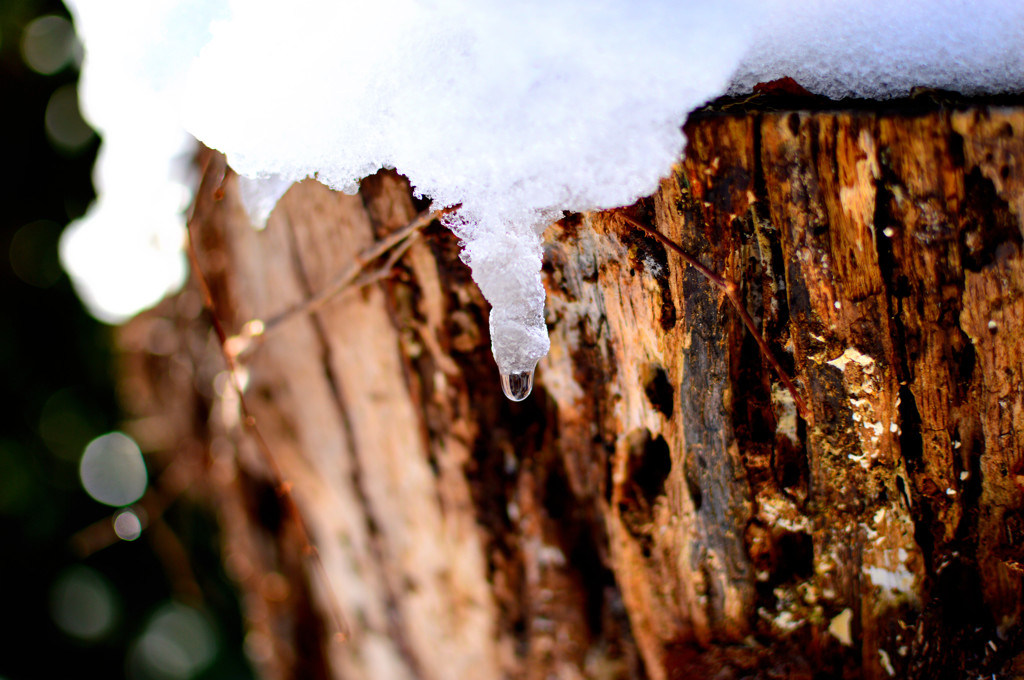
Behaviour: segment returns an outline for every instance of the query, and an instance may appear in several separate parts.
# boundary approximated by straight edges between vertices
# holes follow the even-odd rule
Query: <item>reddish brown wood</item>
[[[315,314],[292,317],[240,355],[248,405],[309,527],[326,576],[312,568],[264,460],[239,420],[238,401],[224,377],[221,353],[199,309],[195,286],[126,327],[125,395],[143,419],[134,429],[155,448],[208,466],[201,485],[222,518],[226,563],[243,593],[254,658],[265,677],[425,678],[913,678],[1014,677],[1024,665],[1020,623],[1024,545],[1024,253],[1024,110],[979,107],[962,111],[708,113],[687,123],[687,156],[654,195],[620,211],[567,216],[545,233],[545,277],[552,351],[541,363],[534,395],[521,405],[503,399],[489,351],[485,304],[461,262],[454,237],[436,224],[426,228],[384,278],[338,295]],[[215,299],[215,312],[230,333],[308,300],[376,241],[406,224],[421,211],[403,178],[386,172],[364,181],[360,196],[341,196],[309,180],[289,190],[263,232],[252,230],[238,200],[235,179],[216,154],[205,154],[206,180],[196,199],[196,250]],[[794,379],[810,410],[805,420],[721,290],[629,220],[650,224],[739,288],[772,353]],[[345,645],[330,640],[332,609],[343,611],[353,634]],[[175,350],[154,356],[144,339],[157,332],[175,337]]]

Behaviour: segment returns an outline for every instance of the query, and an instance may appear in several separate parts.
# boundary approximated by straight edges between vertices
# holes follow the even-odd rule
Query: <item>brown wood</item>
[[[455,237],[435,223],[424,229],[382,279],[343,291],[312,315],[296,314],[257,339],[236,359],[246,405],[304,519],[320,562],[304,557],[306,541],[244,417],[195,285],[123,329],[125,398],[138,417],[133,430],[172,460],[205,466],[195,484],[218,510],[226,564],[243,593],[251,657],[266,678],[319,677],[390,679],[595,678],[921,678],[1024,677],[1021,625],[1024,551],[1024,109],[979,107],[961,111],[708,113],[687,123],[687,156],[654,195],[622,210],[567,216],[544,234],[551,352],[539,368],[534,396],[519,405],[503,399],[489,349],[486,305],[459,259]],[[359,196],[338,195],[309,180],[288,191],[263,232],[252,229],[238,200],[236,180],[219,155],[206,151],[193,222],[196,249],[219,319],[229,334],[307,301],[376,242],[410,222],[421,211],[402,177],[384,172],[363,182]],[[797,384],[811,412],[805,420],[721,290],[630,221],[651,225],[740,289],[770,348]],[[333,641],[335,612],[343,613],[350,639]],[[174,338],[170,350],[150,351],[156,333]]]

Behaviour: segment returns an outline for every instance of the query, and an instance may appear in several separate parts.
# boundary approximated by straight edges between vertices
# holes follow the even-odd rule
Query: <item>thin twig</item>
[[[283,322],[297,314],[311,314],[319,310],[328,301],[347,287],[353,284],[369,263],[374,261],[393,248],[406,242],[418,232],[439,218],[444,211],[437,210],[421,213],[408,224],[376,242],[354,258],[353,262],[335,276],[333,280],[323,289],[311,297],[275,315],[263,323],[262,334],[269,333]]]
[[[414,232],[394,248],[392,252],[385,263],[377,269],[359,276],[351,285],[355,288],[363,288],[393,275],[395,266],[402,258],[417,239],[419,234],[418,232]]]
[[[329,607],[337,637],[343,641],[350,637],[350,629],[338,606],[336,597],[325,567],[312,541],[310,532],[290,490],[291,485],[287,482],[245,401],[244,390],[239,379],[238,367],[233,354],[227,350],[228,336],[216,312],[210,287],[200,266],[194,244],[194,223],[200,213],[199,206],[204,196],[208,194],[211,200],[216,200],[224,194],[220,185],[211,190],[208,171],[204,176],[196,196],[196,206],[187,222],[187,250],[190,263],[200,289],[204,304],[209,313],[214,330],[218,338],[222,356],[227,366],[232,386],[239,398],[239,407],[243,417],[242,422],[253,438],[272,476],[276,491],[295,520],[305,546],[305,551],[310,557],[316,571],[328,593],[331,603]]]
[[[754,338],[763,354],[775,371],[781,381],[791,394],[801,415],[805,420],[809,420],[810,413],[792,380],[777,360],[747,311],[741,298],[736,284],[723,278],[701,263],[688,253],[677,243],[654,228],[643,224],[620,212],[618,216],[629,224],[653,237],[679,255],[687,264],[695,269],[714,285],[724,292],[738,313],[745,326]]]
[[[141,498],[129,507],[139,518],[144,532],[149,526],[161,519],[166,510],[194,482],[194,476],[190,475],[185,482],[176,484],[173,489],[166,489],[167,478],[183,477],[176,471],[185,466],[183,458],[177,457],[166,466],[161,475],[150,484]],[[81,560],[124,540],[115,531],[111,516],[106,516],[78,530],[71,536],[70,543]]]

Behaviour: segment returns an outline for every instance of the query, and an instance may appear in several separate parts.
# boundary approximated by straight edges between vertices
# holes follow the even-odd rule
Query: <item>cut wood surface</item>
[[[252,228],[239,200],[237,180],[217,153],[205,152],[192,222],[193,244],[214,302],[212,311],[229,335],[303,304],[356,264],[363,277],[311,313],[294,313],[248,343],[234,361],[253,429],[246,421],[197,284],[121,329],[124,392],[138,437],[170,462],[199,465],[193,487],[215,506],[221,524],[225,564],[242,591],[249,654],[265,678],[465,679],[630,678],[909,678],[1024,677],[1021,625],[1024,548],[1024,109],[979,106],[962,110],[716,113],[690,119],[686,157],[653,195],[621,210],[567,215],[544,235],[551,354],[540,363],[534,395],[519,405],[503,398],[489,347],[486,304],[459,259],[456,239],[435,221],[371,262],[360,255],[425,211],[401,176],[386,171],[364,181],[356,197],[333,192],[311,180],[291,187],[261,232]],[[809,407],[805,418],[719,288],[630,221],[653,226],[742,290],[747,308]],[[318,558],[311,558],[286,490],[297,505]],[[260,439],[287,484],[279,486]]]

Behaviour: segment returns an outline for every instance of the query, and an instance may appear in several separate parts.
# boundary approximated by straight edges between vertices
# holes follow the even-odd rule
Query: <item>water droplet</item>
[[[534,375],[534,369],[528,371],[508,373],[501,373],[501,382],[503,391],[506,397],[512,401],[518,402],[526,399],[532,391]]]

